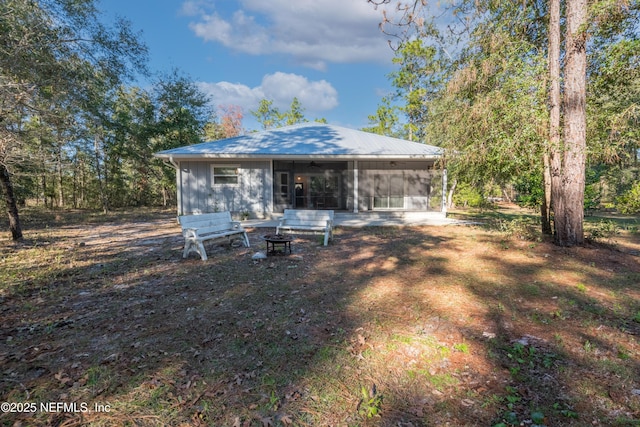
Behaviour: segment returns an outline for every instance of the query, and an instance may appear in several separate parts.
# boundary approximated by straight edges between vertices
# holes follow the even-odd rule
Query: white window
[[[213,185],[239,185],[239,165],[212,165],[212,181]]]

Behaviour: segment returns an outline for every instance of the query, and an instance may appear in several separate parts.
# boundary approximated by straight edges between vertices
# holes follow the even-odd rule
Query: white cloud
[[[294,97],[297,97],[305,110],[310,113],[316,113],[330,110],[338,106],[338,94],[335,88],[328,82],[324,80],[316,81],[309,81],[306,77],[288,73],[278,72],[264,76],[260,86],[252,88],[244,84],[225,82],[210,83],[204,82],[199,83],[200,89],[212,97],[215,105],[237,105],[243,108],[245,116],[249,116],[251,110],[256,110],[261,99],[268,99],[273,101],[275,106],[283,110],[288,109]]]
[[[230,49],[254,55],[281,54],[289,55],[300,64],[317,69],[325,69],[327,63],[349,63],[375,61],[389,61],[392,53],[387,44],[387,37],[380,32],[378,25],[382,18],[382,13],[364,0],[268,0],[238,0],[242,9],[222,16],[219,11],[213,10],[213,0],[208,3],[202,0],[196,2],[192,0],[183,4],[183,12],[195,18],[190,24],[190,28],[199,37],[206,41],[219,43]]]
[[[267,99],[272,99],[275,105],[281,108],[289,107],[292,100],[295,96],[301,102],[302,106],[311,111],[317,112],[330,110],[334,108],[338,105],[338,96],[337,92],[330,83],[324,80],[310,82],[306,77],[294,74],[277,72],[273,74],[264,76],[261,86],[262,91]]]

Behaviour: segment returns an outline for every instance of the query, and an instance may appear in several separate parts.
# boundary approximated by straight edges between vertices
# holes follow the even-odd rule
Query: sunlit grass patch
[[[491,425],[512,420],[526,424],[535,419],[551,425],[580,426],[593,419],[607,425],[624,424],[638,409],[636,360],[640,352],[636,337],[640,325],[637,257],[603,247],[557,249],[547,241],[529,242],[505,237],[481,227],[435,227],[343,229],[336,236],[340,243],[324,248],[313,238],[295,240],[294,257],[274,257],[258,263],[250,257],[263,243],[260,231],[251,231],[252,248],[212,247],[209,261],[181,258],[181,234],[170,214],[161,227],[150,222],[142,232],[126,218],[105,226],[92,217],[88,226],[73,228],[74,237],[59,226],[43,230],[37,247],[2,245],[0,277],[20,279],[20,292],[2,290],[3,377],[0,381],[4,398],[17,401],[27,398],[109,402],[116,411],[86,417],[86,425],[331,425],[367,426],[430,425]],[[88,236],[101,236],[99,245],[76,245]],[[43,425],[61,421],[40,416]]]

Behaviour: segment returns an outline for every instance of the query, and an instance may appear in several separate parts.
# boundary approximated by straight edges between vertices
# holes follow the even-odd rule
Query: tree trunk
[[[553,193],[555,234],[555,243],[561,246],[572,246],[584,243],[584,232],[583,228],[584,208],[585,167],[586,159],[586,36],[585,27],[587,15],[587,0],[566,0],[567,11],[565,64],[564,75],[564,146],[562,152],[562,169],[559,182],[559,194]]]
[[[9,227],[12,234],[12,239],[15,241],[22,240],[23,236],[19,216],[17,204],[10,175],[5,165],[0,162],[0,184],[5,195],[5,199],[9,221]]]
[[[79,204],[78,202],[79,207],[84,207],[85,205],[86,193],[85,195],[86,183],[85,169],[86,167],[85,162],[83,157],[80,163],[80,187]]]
[[[40,177],[40,181],[41,191],[39,195],[39,202],[40,200],[46,209],[47,206],[47,191],[46,186],[47,182],[46,178],[46,174],[43,173]]]
[[[503,187],[501,190],[502,194],[502,196],[508,203],[512,203],[513,202],[513,198],[512,193],[513,195],[513,189],[511,188],[508,189]]]
[[[447,208],[452,208],[453,206],[453,198],[457,184],[457,179],[454,179],[451,186],[446,200],[446,204]]]
[[[551,175],[551,162],[549,154],[545,152],[543,156],[544,169],[543,172],[543,199],[541,205],[541,230],[544,235],[552,235],[551,214],[552,204],[551,193],[552,186]]]
[[[561,188],[560,182],[561,168],[561,141],[560,134],[561,102],[560,79],[560,48],[561,44],[560,9],[560,0],[550,0],[549,9],[550,18],[549,25],[549,40],[548,63],[550,85],[549,90],[549,101],[550,107],[549,148],[543,155],[544,169],[543,173],[544,199],[541,208],[542,233],[551,235],[551,212],[553,200],[552,194],[557,194]]]
[[[106,187],[105,180],[101,172],[101,168],[100,164],[101,160],[100,155],[99,138],[96,136],[94,140],[94,151],[96,162],[97,179],[98,179],[100,195],[102,204],[103,211],[106,215],[109,211],[108,199],[106,193]]]
[[[64,199],[63,178],[63,174],[62,155],[60,151],[58,151],[56,157],[56,165],[57,191],[57,195],[58,201],[57,205],[60,209],[64,207]]]

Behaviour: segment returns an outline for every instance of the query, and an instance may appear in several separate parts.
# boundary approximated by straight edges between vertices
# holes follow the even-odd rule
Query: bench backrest
[[[329,221],[333,222],[334,212],[333,210],[308,210],[284,209],[283,219],[286,224],[293,225],[303,225],[326,226],[328,220]]]
[[[183,229],[202,229],[223,230],[230,229],[232,226],[232,219],[229,211],[224,211],[222,212],[209,213],[203,214],[199,214],[179,216],[179,221]]]

